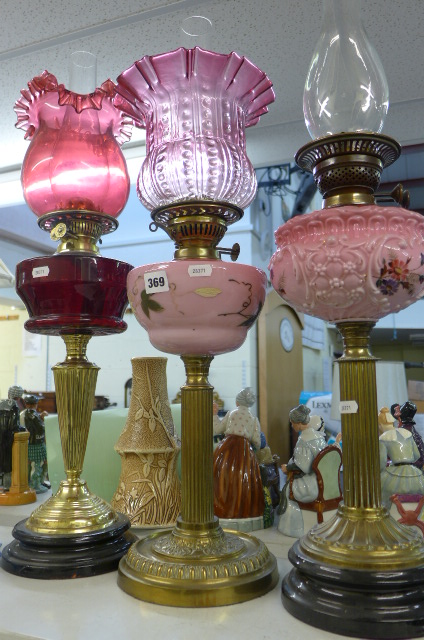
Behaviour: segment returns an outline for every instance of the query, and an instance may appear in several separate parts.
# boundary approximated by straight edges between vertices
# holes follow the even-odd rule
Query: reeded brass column
[[[376,358],[369,352],[369,339],[374,322],[347,322],[337,325],[344,342],[344,355],[338,360],[340,376],[340,403],[348,402],[354,399],[358,406],[357,410],[351,413],[341,412],[343,446],[343,483],[344,487],[343,494],[345,508],[366,509],[377,509],[381,507],[380,469],[376,463],[379,459],[378,425],[376,419],[378,413],[376,383]]]
[[[52,367],[55,383],[59,426],[65,470],[68,481],[75,480],[81,474],[85,455],[99,367],[89,362],[86,356],[87,346],[91,335],[62,335],[67,351],[65,361]]]
[[[96,382],[99,369],[95,364],[89,362],[86,356],[87,345],[91,336],[84,334],[62,335],[67,349],[65,361],[52,367],[54,374],[60,436],[66,476],[66,480],[61,482],[57,493],[33,512],[26,523],[28,530],[37,533],[49,533],[72,534],[103,530],[115,523],[118,517],[110,505],[100,498],[90,493],[86,484],[80,477],[83,466],[93,406]]]
[[[187,380],[186,385],[181,388],[182,434],[181,466],[182,488],[181,526],[190,529],[190,523],[204,524],[214,521],[213,506],[213,429],[212,422],[213,388],[208,381],[209,368],[213,357],[201,356],[182,356],[186,371]]]

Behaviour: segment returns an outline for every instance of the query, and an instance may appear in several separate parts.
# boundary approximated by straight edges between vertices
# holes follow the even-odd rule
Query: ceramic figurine
[[[25,403],[23,399],[24,390],[20,385],[14,385],[9,388],[8,393],[8,399],[14,400],[20,412],[25,409]]]
[[[395,419],[388,407],[382,407],[378,415],[378,422],[379,434],[380,436],[387,431],[395,428],[394,425]]]
[[[225,437],[215,449],[213,466],[214,476],[214,512],[220,518],[233,519],[263,517],[265,504],[261,475],[255,452],[261,448],[261,433],[258,419],[249,410],[257,398],[250,388],[245,388],[237,394],[236,401],[237,408],[227,413],[222,421],[222,429]]]
[[[3,476],[3,480],[2,484],[4,490],[9,490],[11,485],[12,465],[12,447],[15,433],[26,429],[20,426],[20,410],[24,406],[22,398],[24,391],[22,387],[16,385],[9,387],[7,400],[0,401],[0,472]]]
[[[35,395],[30,395],[25,397],[25,402],[26,408],[21,415],[21,419],[30,435],[28,449],[29,486],[38,493],[45,493],[49,488],[43,484],[47,473],[47,453],[46,448],[44,419],[48,414],[46,411],[38,412],[37,408],[40,397]]]
[[[327,446],[325,436],[321,430],[321,421],[314,423],[310,427],[310,408],[305,405],[300,405],[290,411],[289,416],[292,428],[298,435],[298,439],[294,449],[293,455],[288,464],[283,464],[281,468],[284,474],[290,471],[300,471],[299,475],[294,478],[292,487],[294,499],[303,502],[312,502],[318,497],[318,485],[315,473],[311,470],[313,461],[320,451]],[[280,516],[278,530],[285,535],[296,537],[300,537],[304,531],[303,515],[297,503],[289,498],[289,481],[287,481],[282,490],[279,510]],[[313,427],[318,425],[318,430]]]
[[[415,465],[420,456],[419,450],[414,439],[413,434],[402,425],[398,428],[386,430],[380,437],[380,459],[382,503],[387,509],[390,509],[390,497],[394,494],[424,495],[424,474],[422,470]],[[391,464],[386,464],[389,457]]]
[[[221,420],[218,413],[219,409],[218,403],[214,401],[213,404],[213,430],[214,450],[224,437],[224,433],[223,432],[224,428]]]
[[[402,427],[411,433],[419,452],[419,457],[413,464],[420,469],[422,469],[424,465],[424,443],[420,435],[415,428],[415,423],[413,419],[417,410],[416,405],[409,401],[407,401],[401,405],[397,402],[391,406],[390,411],[393,416],[398,422],[398,426]]]

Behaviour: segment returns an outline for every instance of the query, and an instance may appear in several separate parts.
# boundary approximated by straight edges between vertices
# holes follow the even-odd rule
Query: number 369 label
[[[167,278],[166,271],[162,270],[159,271],[144,273],[145,289],[148,294],[159,292],[165,292],[169,291],[169,286]]]

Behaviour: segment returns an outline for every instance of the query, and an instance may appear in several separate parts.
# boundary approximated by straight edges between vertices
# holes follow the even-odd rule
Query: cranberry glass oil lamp
[[[313,140],[297,152],[296,161],[301,168],[312,172],[323,199],[323,210],[294,218],[276,230],[277,249],[270,262],[271,281],[277,292],[297,310],[335,323],[343,338],[344,352],[339,360],[343,455],[343,501],[332,519],[315,527],[291,548],[289,558],[294,568],[283,580],[283,604],[293,615],[314,626],[353,636],[404,638],[424,634],[424,614],[417,604],[424,596],[424,542],[412,530],[397,523],[382,505],[381,496],[375,365],[369,346],[370,333],[377,319],[407,307],[424,294],[424,263],[422,250],[424,223],[422,216],[401,207],[382,207],[375,204],[373,194],[379,184],[382,169],[396,160],[400,153],[400,145],[393,139],[380,133],[388,106],[387,83],[381,63],[367,37],[360,20],[360,3],[348,0],[325,0],[323,28],[305,84],[304,101],[305,122]]]
[[[212,410],[213,388],[208,381],[209,366],[214,356],[239,348],[260,311],[265,296],[266,276],[256,267],[221,261],[221,253],[229,253],[235,261],[240,248],[224,249],[218,246],[229,225],[239,220],[254,196],[256,188],[255,175],[245,150],[245,128],[256,123],[274,97],[269,78],[251,62],[235,53],[225,55],[195,47],[142,58],[118,77],[116,105],[146,130],[147,156],[140,170],[138,193],[142,202],[151,212],[153,230],[164,229],[175,243],[174,260],[137,267],[128,275],[128,295],[137,320],[148,332],[151,343],[162,351],[181,355],[188,378],[181,391],[182,431],[182,501],[181,514],[173,530],[147,537],[134,545],[120,563],[118,584],[127,592],[140,599],[174,606],[214,606],[247,600],[263,594],[275,585],[278,575],[275,559],[262,542],[251,536],[224,532],[213,512],[213,447]]]
[[[115,85],[109,80],[90,93],[82,94],[68,90],[47,71],[30,81],[15,106],[18,118],[17,126],[23,129],[30,142],[22,167],[22,183],[26,201],[38,218],[39,225],[60,243],[55,255],[25,260],[16,266],[16,288],[30,315],[25,327],[28,331],[49,335],[61,335],[66,345],[67,355],[65,361],[53,367],[61,441],[66,475],[56,494],[36,509],[27,520],[17,524],[13,531],[14,541],[2,551],[2,564],[6,570],[24,576],[41,578],[86,576],[113,570],[134,539],[128,531],[130,521],[90,491],[81,476],[94,398],[98,367],[86,358],[86,348],[91,337],[125,331],[123,314],[127,305],[126,279],[132,265],[112,259],[101,257],[96,243],[101,235],[114,230],[129,193],[129,178],[120,145],[130,135],[131,121],[114,106]]]

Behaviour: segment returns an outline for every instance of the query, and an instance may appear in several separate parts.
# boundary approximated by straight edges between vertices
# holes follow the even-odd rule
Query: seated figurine
[[[292,482],[293,501],[289,496],[290,488],[288,480],[285,484],[281,492],[280,506],[278,511],[280,515],[278,530],[285,535],[296,537],[303,535],[304,526],[302,513],[298,505],[294,500],[302,502],[312,502],[318,497],[318,485],[315,473],[312,470],[312,463],[315,458],[327,445],[324,433],[321,430],[321,423],[315,423],[319,430],[310,425],[310,409],[305,405],[300,405],[290,411],[289,416],[292,428],[299,435],[292,457],[288,463],[281,466],[283,473],[291,471],[299,471]]]
[[[252,415],[249,409],[255,402],[255,396],[250,388],[245,388],[236,397],[236,409],[227,413],[221,422],[222,431],[224,438],[215,449],[213,466],[214,476],[214,510],[216,515],[221,518],[232,519],[258,517],[263,515],[265,506],[261,475],[255,452],[261,445],[261,433],[258,419]]]
[[[37,406],[40,399],[38,396],[30,395],[25,398],[26,408],[22,414],[22,418],[26,428],[30,434],[28,449],[29,483],[30,488],[34,489],[38,493],[43,493],[47,491],[48,487],[44,485],[47,468],[47,455],[45,437],[44,417],[49,414],[44,411],[40,413],[37,410]]]

